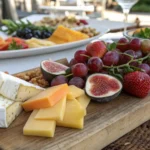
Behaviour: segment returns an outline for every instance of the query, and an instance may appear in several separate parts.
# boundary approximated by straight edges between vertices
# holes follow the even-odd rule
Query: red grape
[[[129,49],[129,42],[126,38],[122,38],[118,41],[117,46],[117,48],[122,52],[123,52]]]
[[[74,77],[69,81],[69,85],[74,85],[82,89],[83,87],[84,89],[85,83],[85,82],[82,78],[78,77]]]
[[[148,64],[144,63],[142,64],[140,64],[139,67],[140,68],[146,72],[148,75],[150,72],[150,66]]]
[[[142,58],[143,56],[142,52],[143,51],[139,50],[135,52],[136,58]]]
[[[129,44],[130,49],[135,50],[133,51],[137,51],[141,49],[141,40],[137,38],[135,38],[131,40]]]
[[[78,63],[78,64],[73,65],[71,69],[71,70],[73,74],[73,76],[80,77],[85,77],[87,75],[88,71],[88,69],[86,65],[82,63]]]
[[[104,55],[103,60],[104,65],[110,66],[113,65],[117,65],[119,61],[119,55],[117,51],[110,51],[108,52]]]
[[[88,64],[88,69],[89,67],[90,71],[94,72],[98,72],[102,70],[103,66],[103,62],[102,61],[99,57],[91,57],[88,61],[87,66]]]
[[[139,65],[140,64],[136,61],[134,61],[130,63],[130,66],[138,67]]]
[[[119,62],[120,66],[122,64],[124,64],[128,63],[131,59],[131,57],[130,56],[134,57],[132,58],[136,58],[136,56],[135,51],[132,50],[128,50],[124,52],[125,54],[120,54]],[[131,55],[129,56],[125,55],[126,54]]]
[[[85,63],[88,59],[88,57],[87,56],[89,56],[87,52],[88,51],[83,50],[79,50],[75,52],[74,56],[75,60],[76,60],[80,63]],[[84,55],[88,55],[86,56],[82,56]]]
[[[150,53],[150,40],[148,39],[144,40],[143,40],[141,45],[141,49],[144,54],[146,54]]]
[[[107,48],[104,42],[102,41],[96,41],[92,43],[89,43],[86,48],[86,50],[90,56],[97,57],[98,57],[102,58],[107,51]]]
[[[79,63],[76,59],[72,58],[70,61],[69,65],[70,67],[78,63]]]
[[[62,75],[58,75],[60,76],[56,76],[56,77],[52,79],[51,84],[51,86],[54,86],[66,83],[68,83],[68,79],[64,76]]]

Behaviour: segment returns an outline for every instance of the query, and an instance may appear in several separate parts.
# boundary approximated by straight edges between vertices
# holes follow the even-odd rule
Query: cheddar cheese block
[[[22,104],[23,107],[25,111],[30,111],[36,109],[47,108],[53,106],[59,102],[63,97],[67,95],[68,91],[68,85],[66,84],[62,84],[60,85],[51,87],[42,92],[26,101]]]
[[[68,100],[66,103],[66,108],[64,117],[62,121],[56,121],[56,124],[59,126],[69,127],[73,128],[77,128],[82,129],[84,124],[83,121],[84,123],[83,119],[84,121],[85,110],[76,99],[72,99],[74,100]]]
[[[69,87],[69,91],[67,95],[67,99],[69,100],[70,98],[71,100],[76,98],[80,96],[85,94],[84,90],[81,89],[73,85],[70,85]]]
[[[21,101],[21,102],[26,100],[32,97],[33,96],[37,95],[39,93],[44,90],[44,89],[38,86],[32,84],[23,80],[8,74],[1,72],[0,73],[0,94],[5,97],[14,101]]]
[[[61,25],[57,27],[57,28],[52,35],[48,40],[49,40],[57,44],[61,44],[71,42],[77,41],[89,38],[90,37],[86,34],[82,33],[81,32],[70,29]]]
[[[85,116],[87,113],[86,109],[89,103],[90,103],[90,98],[86,95],[84,94],[79,97],[77,99],[80,104],[84,109],[85,111]]]
[[[27,121],[23,129],[23,134],[25,135],[38,136],[49,137],[53,137],[55,132],[56,122],[53,120],[36,120],[35,117],[38,111],[39,110],[34,110]]]
[[[88,97],[88,96],[84,94],[85,95],[82,95],[79,97],[77,99],[81,106],[85,109],[86,109],[90,102],[90,97]]]
[[[47,120],[45,119],[56,120],[61,120],[61,121],[63,120],[66,107],[66,96],[62,98],[57,104],[52,107],[47,108],[43,109],[40,109],[37,114],[36,113],[35,119],[38,119],[45,120],[43,119]]]

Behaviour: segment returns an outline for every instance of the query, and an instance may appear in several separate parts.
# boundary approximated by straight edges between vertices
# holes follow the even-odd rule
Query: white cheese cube
[[[1,83],[0,90],[0,94],[9,99],[16,101],[20,101],[22,102],[32,97],[33,96],[37,95],[39,93],[44,90],[44,89],[38,86],[32,84],[23,80],[7,74],[2,72],[0,72],[0,85]]]
[[[20,113],[22,110],[21,102],[15,102],[4,97],[0,95],[0,128],[7,128],[15,119]]]

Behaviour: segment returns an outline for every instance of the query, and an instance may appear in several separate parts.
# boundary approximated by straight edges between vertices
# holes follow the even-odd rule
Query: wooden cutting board
[[[26,136],[23,135],[23,128],[30,114],[31,113],[22,112],[16,120],[11,124],[9,128],[5,129],[0,129],[0,150],[99,150],[103,148],[119,138],[145,122],[150,119],[150,96],[143,99],[139,99],[123,93],[114,100],[108,103],[103,103],[103,104],[91,102],[88,107],[87,111],[87,115],[85,118],[85,124],[84,129],[81,130],[68,128],[58,127],[56,128],[55,137],[53,138],[36,137]]]

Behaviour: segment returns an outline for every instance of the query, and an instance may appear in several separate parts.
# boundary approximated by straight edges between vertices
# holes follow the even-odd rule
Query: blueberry
[[[32,37],[39,39],[40,37],[36,35],[35,35]]]
[[[41,35],[41,31],[37,30],[34,30],[33,32],[33,36],[36,37],[40,37]]]
[[[19,37],[23,36],[23,30],[22,29],[19,29],[16,31],[16,35]]]
[[[27,34],[32,32],[30,28],[24,28],[23,30],[24,34]]]
[[[48,31],[43,31],[42,33],[42,37],[43,39],[46,38],[50,37],[51,33]]]
[[[33,36],[33,34],[31,33],[29,33],[25,35],[25,39],[31,39]]]

